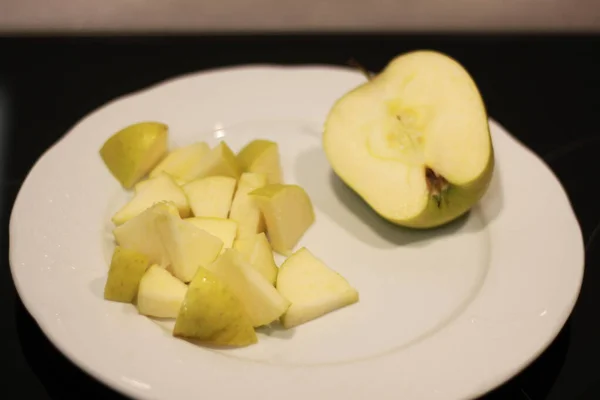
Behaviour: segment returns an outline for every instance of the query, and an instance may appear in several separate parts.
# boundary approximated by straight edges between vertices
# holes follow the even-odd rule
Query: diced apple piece
[[[163,172],[168,173],[178,183],[192,181],[200,172],[200,168],[202,161],[210,152],[210,148],[206,142],[198,142],[190,145],[175,149],[168,154],[149,174],[150,178],[156,177]]]
[[[256,189],[263,187],[267,184],[267,175],[260,173],[250,173],[246,172],[241,175],[238,184],[230,209],[229,218],[236,221],[238,224],[237,238],[251,237],[264,230],[264,221],[260,210],[248,193]]]
[[[178,314],[188,288],[186,284],[183,283],[172,275],[165,269],[157,265],[152,265],[145,273],[142,277],[139,285],[137,297],[137,308],[140,314],[152,317],[165,318],[176,318]]]
[[[147,178],[149,179],[144,179],[140,181],[134,185],[134,192],[137,193],[144,189],[142,188],[145,186],[149,183],[151,183],[153,179],[151,178]]]
[[[190,283],[174,327],[173,336],[193,339],[205,344],[213,345],[242,347],[257,343],[257,336],[240,300],[227,285],[207,269],[200,267]]]
[[[290,328],[308,322],[340,308],[350,305],[359,301],[359,294],[342,276],[328,267],[305,248],[301,248],[286,260],[280,268],[276,285],[278,291],[292,303],[281,319],[283,327]]]
[[[283,183],[283,176],[280,162],[280,158],[278,144],[269,140],[259,139],[249,143],[238,153],[237,158],[238,163],[244,172],[263,173],[267,175],[268,184],[274,184]]]
[[[168,213],[178,216],[179,212],[176,206],[171,202],[160,202],[149,208],[138,215],[112,230],[117,244],[123,248],[136,251],[147,256],[151,264],[158,264],[165,268],[169,264],[169,260],[156,227],[156,218],[159,213]]]
[[[196,272],[199,266],[206,266],[215,260],[220,253],[224,243],[218,238],[199,228],[188,222],[170,214],[162,214],[157,217],[157,225],[158,231],[165,249],[171,261],[170,267],[174,276],[186,283],[192,279]]]
[[[201,164],[198,169],[199,173],[193,178],[196,179],[212,176],[222,176],[231,177],[237,180],[241,174],[241,170],[237,162],[235,155],[225,142],[221,141],[218,145],[213,148],[210,153],[203,158]]]
[[[296,185],[274,184],[254,190],[248,194],[253,198],[264,216],[267,231],[273,250],[285,256],[289,256],[298,242],[310,226],[314,223],[315,219],[313,207],[309,197],[302,187]]]
[[[249,262],[263,277],[272,284],[275,284],[278,269],[274,260],[272,248],[265,234],[262,232],[251,237],[236,239],[234,242],[234,248],[241,254],[245,261]]]
[[[100,156],[111,173],[120,183],[124,188],[129,189],[152,169],[168,151],[168,126],[158,122],[140,122],[126,127],[112,135],[103,145],[100,151]]]
[[[266,325],[278,319],[287,309],[290,303],[257,271],[248,263],[244,261],[241,255],[235,249],[227,249],[210,265],[207,268],[223,281],[241,301],[254,327]]]
[[[139,283],[142,277],[149,265],[148,257],[133,250],[125,249],[117,246],[113,253],[107,279],[104,290],[104,299],[117,302],[130,303],[134,300],[138,290]]]
[[[184,220],[203,230],[219,238],[223,243],[223,249],[231,248],[235,239],[237,230],[237,223],[233,220],[209,217],[191,217]]]
[[[194,217],[200,217],[227,218],[230,208],[236,185],[236,181],[234,178],[222,176],[211,176],[193,181],[184,185],[183,189],[188,198]]]
[[[157,177],[150,180],[143,186],[141,190],[137,190],[133,198],[120,209],[112,218],[114,225],[120,225],[130,220],[155,204],[159,202],[173,202],[177,207],[181,217],[187,217],[190,213],[190,209],[187,198],[181,187],[166,173],[162,173]]]

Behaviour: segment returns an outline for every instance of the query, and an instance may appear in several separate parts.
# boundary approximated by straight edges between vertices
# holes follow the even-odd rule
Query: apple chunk
[[[168,214],[162,214],[157,217],[156,223],[158,231],[165,249],[171,261],[170,267],[174,276],[186,283],[192,279],[196,272],[199,266],[206,266],[212,262],[220,253],[224,243],[218,238],[197,227],[190,223],[180,219],[179,217]]]
[[[243,173],[240,177],[236,191],[230,208],[229,218],[236,221],[238,224],[237,238],[242,238],[252,236],[264,230],[264,221],[260,210],[249,195],[250,191],[263,187],[267,184],[267,178],[265,174],[257,173]]]
[[[159,122],[148,121],[130,125],[113,134],[103,145],[100,151],[100,156],[111,173],[120,183],[124,188],[129,189],[153,168],[167,152],[168,146],[168,126]]]
[[[242,347],[257,343],[257,336],[240,300],[237,296],[232,293],[231,289],[212,273],[203,267],[199,267],[193,279],[190,283],[182,305],[176,320],[173,335],[182,338],[193,339],[205,344]]]
[[[226,284],[241,301],[254,327],[266,325],[278,319],[287,309],[290,303],[278,293],[276,289],[257,271],[253,267],[243,260],[242,256],[234,249],[228,249],[207,268]]]
[[[223,249],[231,248],[235,239],[237,230],[237,223],[232,220],[219,218],[201,217],[193,217],[191,218],[186,218],[184,221],[188,222],[214,236],[218,237],[223,243]]]
[[[136,190],[134,197],[119,210],[112,218],[114,225],[120,225],[130,220],[155,204],[161,202],[172,202],[177,206],[179,213],[182,217],[187,217],[190,212],[189,204],[184,192],[170,176],[165,173],[161,174],[145,183],[144,186]]]
[[[391,61],[381,73],[343,96],[334,104],[327,117],[323,137],[323,145],[326,156],[334,172],[383,218],[400,225],[418,228],[435,227],[453,220],[468,211],[486,193],[494,168],[494,156],[485,107],[477,87],[467,71],[452,58],[434,51],[416,51],[399,56]]]
[[[198,170],[198,174],[193,178],[196,179],[212,176],[226,176],[238,179],[241,173],[241,171],[235,155],[225,142],[221,141],[218,145],[213,148],[207,156],[203,158]]]
[[[137,299],[137,309],[140,314],[152,317],[165,318],[176,318],[188,288],[189,287],[173,276],[165,269],[157,265],[151,265],[143,275],[139,284]]]
[[[235,240],[233,248],[237,250],[247,262],[251,265],[268,281],[274,285],[278,271],[277,265],[274,260],[272,248],[264,232],[262,232],[251,237],[248,237]]]
[[[168,153],[166,157],[150,172],[149,177],[152,178],[156,177],[163,172],[167,173],[175,179],[179,183],[187,183],[196,177],[200,171],[200,167],[204,158],[210,153],[210,148],[206,142],[198,142],[190,145],[175,149]]]
[[[342,276],[328,267],[305,248],[301,248],[286,260],[280,268],[276,285],[278,291],[292,303],[281,319],[284,327],[289,328],[308,322],[331,312],[359,301],[359,294]]]
[[[264,216],[267,231],[273,250],[285,256],[290,255],[293,249],[309,227],[315,222],[315,216],[312,204],[309,197],[302,187],[296,185],[274,184],[262,187],[251,192],[249,194],[255,201]]]
[[[183,189],[188,199],[193,213],[195,217],[204,217],[227,218],[236,186],[236,181],[233,177],[217,176],[213,176],[195,180],[184,185]]]
[[[104,292],[104,299],[117,302],[131,303],[134,300],[138,290],[139,283],[142,277],[149,265],[148,257],[136,251],[122,248],[117,246],[113,253]]]
[[[237,162],[244,172],[262,173],[266,174],[268,183],[273,184],[283,183],[282,170],[280,160],[279,149],[278,144],[272,141],[261,139],[250,141],[245,147],[241,149],[237,156]]]
[[[165,268],[170,262],[167,254],[164,248],[156,226],[156,218],[161,213],[168,213],[174,215],[179,216],[179,212],[176,206],[170,202],[160,202],[144,211],[140,214],[114,229],[113,233],[116,243],[123,248],[133,250],[145,255],[149,257],[149,262],[153,264],[159,264]]]

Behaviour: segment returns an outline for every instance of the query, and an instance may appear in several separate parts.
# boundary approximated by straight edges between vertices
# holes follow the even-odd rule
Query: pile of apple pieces
[[[285,328],[291,328],[358,301],[358,293],[343,277],[328,267],[304,247],[294,252],[294,248],[315,219],[312,203],[301,186],[284,184],[277,143],[265,140],[256,140],[249,143],[236,156],[223,140],[212,149],[203,141],[167,152],[165,124],[147,123],[148,129],[140,130],[140,124],[130,126],[110,137],[101,151],[104,162],[124,188],[134,187],[134,197],[113,215],[112,220],[116,227],[113,232],[117,245],[113,254],[104,293],[104,299],[135,304],[140,314],[152,317],[175,319],[173,335],[212,345],[245,346],[258,342],[254,328],[280,321]],[[120,134],[120,156],[116,157],[107,150]],[[137,130],[137,137],[145,136],[145,149],[131,141],[131,130]],[[273,251],[288,257],[279,269],[275,263]],[[123,163],[123,157],[129,157],[128,169],[119,168],[118,163]],[[134,149],[138,154],[125,154],[123,148]]]

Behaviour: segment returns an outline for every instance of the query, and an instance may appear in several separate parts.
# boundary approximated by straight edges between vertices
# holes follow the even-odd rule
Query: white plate
[[[497,156],[497,167],[491,188],[478,206],[465,218],[437,231],[413,232],[386,224],[362,204],[331,172],[321,148],[320,134],[326,113],[337,98],[363,81],[361,74],[345,69],[319,66],[301,67],[254,66],[230,68],[186,76],[114,101],[87,116],[37,162],[19,192],[10,220],[10,260],[13,277],[23,302],[50,340],[81,368],[108,385],[132,397],[147,399],[233,398],[256,399],[457,399],[477,396],[504,382],[538,356],[557,334],[573,308],[582,280],[584,256],[581,232],[565,192],[551,171],[536,157],[491,120],[490,125]],[[103,301],[102,292],[112,248],[109,217],[128,197],[102,163],[98,151],[110,134],[130,123],[151,118],[170,124],[172,143],[182,144],[204,139],[215,145],[223,137],[236,150],[253,138],[267,138],[279,141],[286,181],[303,184],[315,204],[317,221],[300,243],[346,277],[360,291],[361,302],[291,330],[260,333],[259,344],[243,349],[218,351],[201,348],[172,337],[154,322],[137,314],[133,306]]]

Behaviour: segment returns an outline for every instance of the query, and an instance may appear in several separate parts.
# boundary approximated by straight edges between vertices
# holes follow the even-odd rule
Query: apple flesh
[[[202,164],[202,160],[210,153],[210,148],[206,142],[193,143],[193,144],[172,150],[150,173],[148,177],[152,178],[156,177],[163,172],[170,174],[178,183],[187,183],[196,177],[200,172],[200,168]]]
[[[238,224],[237,238],[252,237],[256,234],[264,231],[264,221],[260,210],[249,195],[250,191],[263,187],[267,184],[267,178],[266,174],[260,173],[253,173],[245,172],[240,177],[235,194],[230,208],[229,218],[236,221]]]
[[[334,104],[327,117],[323,137],[323,145],[326,156],[334,172],[383,218],[399,225],[417,228],[435,227],[454,220],[468,211],[480,200],[488,188],[494,170],[494,155],[485,106],[476,85],[467,71],[452,58],[434,51],[416,51],[399,56],[390,62],[382,72],[364,84],[347,93]]]
[[[156,221],[157,227],[161,240],[171,262],[170,268],[174,276],[186,283],[191,281],[199,266],[206,266],[215,260],[222,250],[223,242],[218,238],[195,226],[191,223],[181,220],[178,216],[174,216],[169,214],[162,214],[157,217]]]
[[[257,343],[257,336],[240,300],[217,276],[203,267],[199,267],[193,279],[190,283],[175,323],[173,335],[182,338],[193,339],[201,343],[212,345],[242,347]]]
[[[159,235],[156,226],[156,217],[161,213],[168,213],[179,217],[179,212],[174,203],[168,202],[160,202],[144,211],[140,214],[114,229],[113,233],[116,243],[123,248],[133,250],[148,256],[150,263],[160,265],[165,268],[170,262]]]
[[[251,321],[252,326],[256,327],[266,325],[276,320],[286,311],[289,306],[290,302],[280,295],[270,282],[269,282],[257,271],[253,267],[243,260],[242,256],[234,249],[227,249],[216,261],[206,268],[224,282],[241,301],[244,308]]]
[[[238,179],[241,173],[241,170],[239,166],[234,153],[224,141],[222,141],[211,150],[209,154],[202,159],[198,169],[198,172],[194,179],[204,178],[210,176],[226,176]]]
[[[138,289],[136,306],[140,314],[152,317],[163,318],[176,318],[188,288],[185,284],[170,274],[167,270],[157,265],[151,265],[141,278]]]
[[[189,201],[192,212],[195,217],[227,218],[230,209],[236,186],[236,179],[225,176],[212,176],[201,178],[188,183],[182,187]]]
[[[111,173],[120,183],[124,188],[129,189],[151,170],[164,156],[168,150],[168,126],[162,123],[150,121],[133,124],[122,129],[115,133],[105,142],[100,150],[100,156]]]
[[[249,193],[261,211],[265,221],[266,228],[273,250],[284,256],[289,256],[298,242],[315,220],[313,205],[309,197],[301,186],[288,184],[271,184],[255,190]]]
[[[278,269],[273,256],[273,251],[264,231],[251,237],[240,238],[235,240],[233,248],[237,250],[247,262],[251,265],[268,281],[274,285],[278,271]]]
[[[351,286],[345,278],[328,267],[305,248],[301,248],[286,260],[280,268],[276,285],[278,291],[292,303],[281,319],[283,327],[290,328],[308,322],[331,312],[359,301],[359,295],[356,289]]]
[[[184,192],[170,176],[166,173],[162,173],[158,176],[151,179],[143,185],[143,187],[137,189],[132,199],[127,203],[116,213],[112,216],[112,222],[116,225],[120,225],[126,222],[140,214],[155,204],[161,202],[173,202],[177,207],[181,217],[187,217],[190,213],[190,209],[187,198]]]
[[[279,148],[277,143],[263,139],[258,139],[252,141],[241,149],[237,156],[237,161],[242,170],[246,172],[263,173],[267,175],[267,180],[269,184],[274,184],[283,183],[283,175],[280,161]]]
[[[193,217],[191,218],[186,218],[184,221],[188,222],[201,229],[218,238],[223,242],[223,249],[231,248],[235,239],[237,230],[237,223],[232,220],[220,218],[200,217]]]

